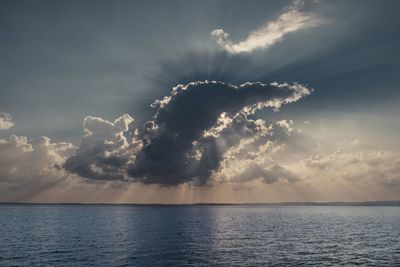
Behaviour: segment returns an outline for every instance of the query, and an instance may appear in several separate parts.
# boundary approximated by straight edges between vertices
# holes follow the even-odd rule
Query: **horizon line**
[[[0,202],[0,205],[113,205],[136,206],[208,206],[253,206],[319,206],[400,206],[400,200],[384,200],[380,201],[332,201],[320,202],[316,201],[294,202],[220,202],[222,203],[214,202],[204,202],[182,203],[118,203],[96,202],[4,202]]]

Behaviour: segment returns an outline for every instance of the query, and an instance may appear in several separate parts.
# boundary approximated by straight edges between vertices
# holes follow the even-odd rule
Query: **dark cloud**
[[[153,183],[165,185],[175,185],[187,182],[194,182],[202,185],[206,184],[213,171],[217,170],[224,153],[229,148],[236,145],[244,136],[257,133],[257,126],[253,120],[248,120],[247,115],[260,108],[267,107],[279,108],[283,104],[296,101],[305,95],[309,94],[309,90],[300,85],[250,83],[246,83],[239,86],[235,86],[221,82],[206,82],[192,82],[187,85],[179,85],[173,89],[172,94],[161,100],[157,100],[153,105],[158,110],[154,119],[148,126],[140,138],[144,140],[143,148],[136,157],[134,164],[129,170],[129,174],[144,183]],[[228,126],[223,124],[231,118],[235,119]]]
[[[154,119],[146,123],[142,129],[135,130],[131,142],[127,142],[128,127],[132,120],[128,114],[112,123],[99,118],[89,117],[85,119],[85,136],[80,147],[75,155],[67,160],[64,167],[70,171],[91,179],[124,180],[129,179],[147,184],[157,184],[168,186],[191,182],[198,185],[204,185],[208,183],[212,173],[218,169],[225,153],[229,149],[239,144],[242,139],[267,134],[268,126],[264,120],[249,120],[248,116],[257,110],[268,107],[278,109],[281,105],[297,101],[302,97],[309,94],[310,90],[299,84],[280,84],[247,83],[237,86],[221,82],[192,82],[191,84],[174,86],[172,93],[160,100],[156,100],[152,106],[157,110]]]
[[[129,162],[130,156],[132,152],[132,148],[128,143],[127,139],[124,135],[128,130],[128,126],[134,119],[126,114],[112,122],[100,118],[88,116],[84,120],[84,136],[78,149],[75,154],[67,159],[64,164],[64,168],[81,176],[99,180],[124,180],[126,166]]]

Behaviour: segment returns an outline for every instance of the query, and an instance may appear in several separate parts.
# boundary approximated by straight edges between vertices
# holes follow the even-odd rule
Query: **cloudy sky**
[[[318,201],[359,201],[400,199],[400,144],[398,140],[400,104],[400,33],[397,1],[300,1],[185,1],[1,1],[0,14],[0,202],[84,202],[153,203]]]

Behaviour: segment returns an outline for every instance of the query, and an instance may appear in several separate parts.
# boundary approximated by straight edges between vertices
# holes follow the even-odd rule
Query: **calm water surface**
[[[92,206],[78,205],[0,205],[0,266],[208,266],[244,266],[315,265],[319,266],[344,265],[400,266],[400,207],[299,207],[239,206],[142,206],[104,205]]]

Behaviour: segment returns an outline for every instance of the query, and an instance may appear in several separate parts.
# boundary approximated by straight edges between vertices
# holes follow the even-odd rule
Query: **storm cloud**
[[[242,140],[259,136],[265,136],[269,134],[269,125],[261,119],[256,120],[248,118],[257,110],[269,107],[277,110],[284,104],[294,102],[309,94],[310,90],[301,84],[280,84],[276,83],[264,84],[259,82],[247,83],[237,86],[222,82],[208,81],[191,83],[174,87],[170,95],[155,101],[151,106],[157,110],[153,120],[149,121],[140,129],[135,129],[130,125],[133,120],[129,115],[125,115],[112,123],[99,118],[87,117],[84,124],[85,128],[85,136],[76,154],[67,160],[64,167],[68,170],[87,178],[109,180],[129,180],[146,184],[158,184],[164,186],[171,186],[189,182],[196,185],[205,185],[209,183],[213,173],[218,170],[226,152],[230,149],[240,144]],[[93,124],[97,127],[89,127]]]

